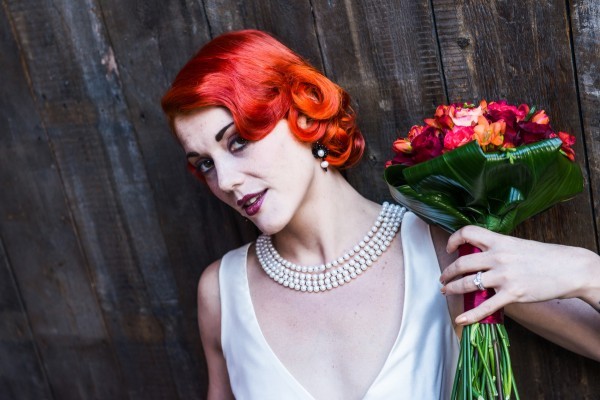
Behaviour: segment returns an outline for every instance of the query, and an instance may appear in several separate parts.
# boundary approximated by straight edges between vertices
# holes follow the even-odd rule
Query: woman
[[[254,223],[263,234],[257,241],[230,252],[206,268],[198,284],[199,327],[209,369],[209,399],[235,398],[242,399],[329,399],[448,398],[459,345],[451,320],[461,312],[461,299],[439,295],[440,265],[449,265],[453,260],[445,251],[447,236],[437,229],[431,229],[414,215],[397,206],[379,205],[363,197],[347,183],[338,170],[354,165],[361,157],[365,142],[355,123],[348,95],[293,52],[267,34],[256,30],[227,33],[206,44],[182,69],[161,103],[184,150],[191,169],[219,198]],[[559,321],[540,321],[524,307],[516,312],[524,323],[534,329],[544,326],[546,336],[573,346],[580,353],[592,354],[594,345],[600,346],[588,309],[575,304],[570,315],[580,315],[582,322],[565,333]]]

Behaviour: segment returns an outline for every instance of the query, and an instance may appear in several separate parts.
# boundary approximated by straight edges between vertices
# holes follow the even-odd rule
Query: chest
[[[300,293],[278,285],[265,275],[254,260],[249,260],[248,271],[251,297],[261,331],[270,348],[293,377],[316,398],[343,399],[361,398],[380,373],[390,352],[396,341],[402,321],[404,297],[404,266],[401,245],[390,251],[360,277],[341,287],[324,293]]]

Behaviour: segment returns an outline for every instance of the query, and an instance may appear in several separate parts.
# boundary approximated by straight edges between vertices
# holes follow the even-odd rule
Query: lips
[[[237,201],[237,205],[241,207],[246,213],[249,216],[255,215],[259,211],[267,191],[266,188],[264,191],[250,194],[246,195],[241,199]]]

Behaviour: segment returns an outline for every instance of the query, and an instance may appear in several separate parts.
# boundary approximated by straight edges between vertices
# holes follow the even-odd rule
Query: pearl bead
[[[379,215],[371,228],[360,242],[334,261],[319,265],[307,266],[297,265],[282,258],[273,245],[270,236],[260,235],[256,242],[256,253],[260,264],[267,275],[276,282],[293,290],[312,293],[316,293],[334,289],[355,279],[370,267],[389,247],[395,235],[398,231],[405,209],[399,206],[394,206],[384,203]]]
[[[325,156],[325,151],[323,149],[320,149],[317,151],[317,155],[321,158]]]
[[[326,169],[329,165],[328,161],[322,161],[320,165],[322,167],[320,168]]]

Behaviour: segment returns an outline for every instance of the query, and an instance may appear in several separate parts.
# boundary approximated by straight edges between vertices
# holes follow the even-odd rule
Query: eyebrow
[[[225,132],[234,122],[232,120],[232,122],[225,126],[216,134],[215,139],[218,143],[221,140]]]
[[[227,130],[228,128],[234,124],[233,120],[232,122],[228,124],[219,130],[214,139],[218,142],[223,138],[224,134]],[[200,153],[194,152],[189,152],[185,155],[187,159],[194,157],[198,157]]]

